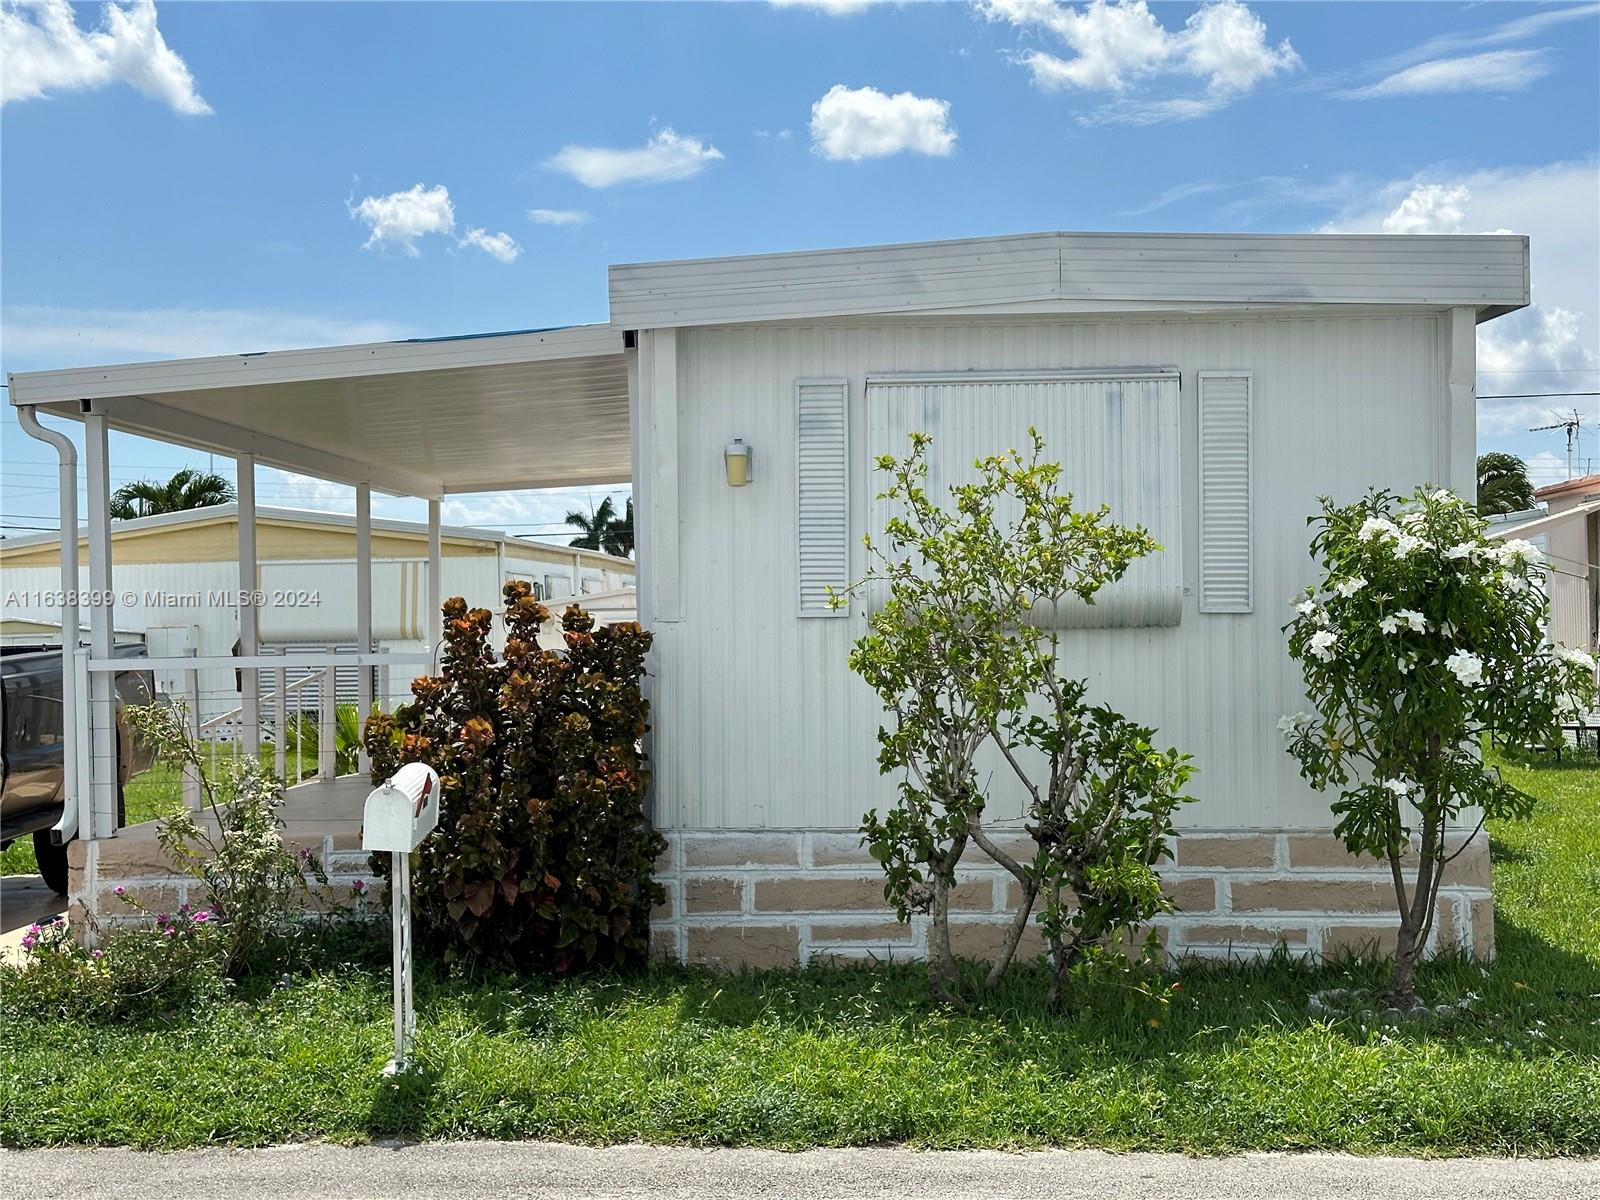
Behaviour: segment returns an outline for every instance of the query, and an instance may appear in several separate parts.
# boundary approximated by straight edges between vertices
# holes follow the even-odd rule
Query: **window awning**
[[[625,482],[631,478],[628,371],[622,332],[606,324],[544,330],[343,346],[11,374],[11,404],[71,418],[98,411],[117,430],[218,453],[254,453],[260,462],[286,470],[401,494],[426,495]]]

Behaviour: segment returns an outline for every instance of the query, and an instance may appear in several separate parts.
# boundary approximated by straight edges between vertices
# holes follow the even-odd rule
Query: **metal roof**
[[[416,495],[626,482],[631,476],[627,368],[622,335],[605,324],[540,331],[367,344],[11,374],[11,404],[39,406],[40,411],[78,419],[88,410],[104,412],[115,429],[215,452],[251,452],[268,465],[352,484],[366,482],[381,490]]]
[[[1047,232],[1039,234],[612,266],[609,276],[612,325],[628,329],[869,315],[1035,311],[1075,312],[1158,311],[1326,305],[1473,306],[1485,320],[1529,303],[1528,239],[1520,235],[1271,235]]]

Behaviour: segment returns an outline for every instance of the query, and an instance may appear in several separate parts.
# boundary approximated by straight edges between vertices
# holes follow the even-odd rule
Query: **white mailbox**
[[[415,849],[438,824],[440,780],[435,771],[424,763],[416,762],[403,766],[392,778],[369,794],[363,811],[362,848],[368,851],[407,853]]]
[[[438,824],[440,781],[435,771],[424,763],[409,763],[384,784],[370,792],[363,810],[362,844],[364,850],[391,853],[391,905],[393,929],[394,1035],[395,1054],[384,1073],[390,1075],[407,1070],[415,1026],[412,980],[412,960],[410,854]]]

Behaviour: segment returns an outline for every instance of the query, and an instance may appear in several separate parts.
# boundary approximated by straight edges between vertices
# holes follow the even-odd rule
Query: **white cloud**
[[[1037,48],[1018,55],[1018,61],[1030,70],[1035,86],[1048,91],[1073,89],[1125,95],[1137,86],[1161,76],[1189,76],[1205,81],[1205,94],[1116,101],[1080,119],[1089,124],[1139,124],[1192,119],[1213,113],[1272,76],[1298,68],[1302,62],[1288,41],[1269,44],[1265,23],[1240,0],[1215,0],[1192,13],[1181,30],[1168,31],[1142,0],[1093,0],[1082,8],[1049,0],[979,0],[978,7],[990,21],[1006,22],[1022,30],[1040,30],[1056,38],[1074,53],[1067,58]]]
[[[364,221],[370,229],[370,235],[363,247],[367,249],[388,245],[397,246],[412,258],[419,254],[415,241],[429,233],[450,234],[454,231],[455,213],[447,188],[440,184],[429,189],[420,183],[409,189],[382,196],[368,196],[350,208],[352,217]]]
[[[470,227],[458,245],[480,249],[502,263],[512,263],[522,254],[522,248],[509,233],[503,232],[491,234],[482,228]]]
[[[1524,457],[1530,481],[1536,489],[1563,482],[1570,478],[1565,456],[1548,451],[1543,451]]]
[[[810,126],[813,152],[827,159],[851,161],[883,157],[907,151],[940,158],[952,154],[958,134],[948,126],[949,104],[943,100],[919,97],[907,91],[890,96],[872,87],[853,89],[837,84],[812,106]]]
[[[1471,196],[1469,189],[1463,184],[1417,184],[1382,221],[1381,231],[1389,235],[1461,233]]]
[[[1174,38],[1189,73],[1205,78],[1212,89],[1219,92],[1242,93],[1278,73],[1293,70],[1301,65],[1301,60],[1287,39],[1274,46],[1268,44],[1265,23],[1240,0],[1221,0],[1203,6],[1188,19],[1185,30]]]
[[[257,486],[259,502],[272,507],[297,509],[355,515],[354,487],[327,480],[298,474],[271,467],[258,467]]]
[[[1600,168],[1591,160],[1532,167],[1468,171],[1432,170],[1420,176],[1364,190],[1364,199],[1326,227],[1327,231],[1407,233],[1517,232],[1530,237],[1533,306],[1478,326],[1479,395],[1594,390],[1600,379],[1600,296],[1595,287],[1594,264],[1600,261]],[[1555,398],[1479,402],[1479,428],[1486,433],[1510,432],[1547,419],[1551,405],[1570,407],[1571,400]]]
[[[527,210],[526,217],[534,223],[553,226],[577,226],[589,223],[592,218],[588,212],[580,210],[569,210],[537,208]]]
[[[8,367],[18,369],[48,368],[153,358],[180,358],[392,340],[408,335],[404,327],[382,321],[349,321],[275,310],[170,308],[135,310],[19,305],[6,307],[0,317]]]
[[[92,30],[81,29],[69,0],[43,0],[37,4],[0,6],[0,39],[4,44],[4,71],[0,75],[0,104],[45,97],[55,91],[94,90],[122,82],[186,115],[207,115],[213,110],[197,92],[195,80],[182,58],[168,47],[158,28],[154,0],[134,0],[126,6],[108,2],[102,10],[100,26]]]
[[[564,147],[545,164],[592,188],[605,188],[623,184],[654,183],[684,180],[699,174],[711,163],[725,158],[720,150],[695,138],[680,136],[670,127],[661,127],[643,147],[624,149],[571,145]]]
[[[1546,51],[1539,49],[1489,51],[1464,57],[1430,60],[1402,69],[1374,83],[1342,93],[1348,99],[1378,99],[1398,96],[1476,92],[1504,93],[1524,90],[1551,71]]]
[[[631,490],[627,488],[571,487],[479,494],[445,498],[442,508],[442,519],[449,524],[499,528],[565,545],[577,531],[564,534],[566,514],[571,511],[589,511],[598,506],[606,496],[611,496],[619,517],[624,510]]]

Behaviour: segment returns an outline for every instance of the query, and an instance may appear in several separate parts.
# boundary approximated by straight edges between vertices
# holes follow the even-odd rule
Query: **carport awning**
[[[606,324],[548,330],[381,343],[11,374],[10,402],[77,419],[89,411],[104,413],[114,429],[219,453],[254,453],[261,462],[283,469],[401,494],[424,495],[623,482],[631,478],[628,373],[622,333]]]

